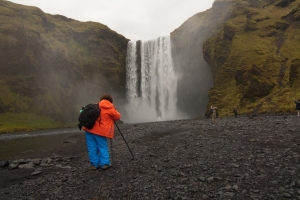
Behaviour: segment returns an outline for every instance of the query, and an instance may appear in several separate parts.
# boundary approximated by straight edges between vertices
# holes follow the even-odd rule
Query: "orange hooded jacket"
[[[118,120],[121,118],[121,114],[115,109],[113,104],[109,101],[107,100],[103,100],[98,103],[99,107],[101,110],[100,115],[96,121],[92,129],[89,129],[85,127],[83,127],[83,131],[84,130],[91,133],[109,138],[114,138],[114,120]]]

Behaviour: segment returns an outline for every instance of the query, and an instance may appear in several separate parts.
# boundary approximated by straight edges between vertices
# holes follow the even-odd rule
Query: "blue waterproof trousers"
[[[105,137],[90,133],[86,131],[86,142],[88,153],[89,158],[91,165],[98,168],[98,167],[102,167],[105,165],[110,165],[110,158],[108,144],[107,138]]]

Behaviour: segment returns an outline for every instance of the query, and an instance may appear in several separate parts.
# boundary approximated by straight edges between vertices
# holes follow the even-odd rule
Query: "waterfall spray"
[[[127,48],[126,69],[126,78],[127,100],[129,104],[127,111],[131,113],[129,121],[155,121],[176,119],[177,85],[177,76],[174,71],[172,60],[170,36],[163,37],[160,37],[155,40],[145,41],[130,41]]]

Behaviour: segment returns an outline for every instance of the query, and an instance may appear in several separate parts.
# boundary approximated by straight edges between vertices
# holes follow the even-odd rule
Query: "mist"
[[[125,110],[124,121],[136,122],[149,121],[172,120],[179,119],[204,118],[208,107],[208,102],[209,98],[208,94],[213,85],[213,76],[212,71],[208,64],[203,57],[203,50],[202,48],[205,41],[216,33],[223,24],[230,13],[221,13],[223,3],[215,3],[213,7],[204,13],[199,13],[186,20],[184,23],[170,34],[170,41],[172,65],[172,75],[168,74],[167,78],[170,76],[174,76],[174,83],[171,88],[175,90],[172,100],[173,108],[167,111],[169,114],[163,117],[160,116],[157,111],[157,101],[151,101],[151,104],[144,102],[148,99],[140,95],[141,89],[135,89],[134,98],[126,96],[127,104],[124,104]],[[137,72],[131,84],[133,84],[134,88],[141,88],[141,83],[139,79],[142,75],[141,64],[134,64],[136,68],[131,68],[132,72]],[[132,55],[137,63],[141,63],[143,62],[138,53]],[[137,42],[136,52],[143,52]],[[216,20],[216,18],[220,19],[217,23],[211,24],[211,22]],[[158,61],[153,60],[148,63],[156,62]],[[155,84],[153,81],[151,84]]]
[[[196,14],[187,20],[178,28],[171,33],[173,63],[176,72],[182,76],[178,79],[177,92],[178,97],[177,106],[178,111],[185,113],[191,118],[199,117],[204,118],[208,108],[208,102],[209,98],[208,94],[213,85],[213,77],[212,70],[208,64],[204,59],[202,46],[206,40],[216,34],[219,29],[223,24],[229,14],[222,9],[222,4],[214,3],[213,7],[205,12]],[[216,19],[218,20],[216,24]]]
[[[168,46],[158,39],[147,41],[136,42],[136,57],[134,62],[138,63],[133,71],[137,73],[137,78],[132,87],[137,88],[131,97],[128,92],[128,82],[125,78],[129,73],[124,71],[127,39],[121,37],[115,33],[108,34],[116,48],[106,48],[112,45],[94,45],[99,43],[89,40],[90,34],[99,39],[103,36],[96,31],[84,34],[75,32],[69,37],[75,39],[77,45],[91,50],[92,54],[80,57],[76,56],[78,52],[71,48],[63,51],[57,47],[43,47],[43,43],[48,43],[52,40],[41,40],[41,36],[37,35],[39,43],[31,43],[38,47],[33,54],[37,59],[36,75],[37,95],[36,102],[28,104],[35,106],[42,112],[56,119],[64,118],[68,121],[77,120],[79,109],[89,103],[97,103],[103,94],[110,94],[113,98],[116,109],[120,111],[123,121],[129,123],[159,121],[204,117],[208,100],[208,93],[213,84],[211,70],[203,58],[202,45],[212,34],[209,28],[210,24],[203,20],[201,15],[196,14],[169,35]],[[119,68],[114,70],[116,62]],[[69,42],[66,35],[64,42]],[[122,53],[113,50],[118,48]],[[207,15],[212,14],[207,11]],[[104,69],[99,64],[103,64]]]
[[[174,52],[171,42],[170,36],[163,36],[154,40],[144,41],[130,41],[127,48],[126,77],[126,104],[123,105],[125,114],[123,117],[123,121],[130,123],[173,120],[182,119],[191,117],[191,112],[187,109],[196,110],[188,105],[183,109],[178,109],[178,99],[182,99],[194,95],[195,97],[193,100],[199,105],[203,99],[207,98],[207,90],[208,86],[204,87],[206,90],[202,90],[194,83],[210,81],[207,72],[201,73],[203,70],[200,66],[196,66],[197,58],[192,62],[190,58],[190,64],[194,66],[194,71],[187,71],[184,69],[175,71],[172,52]],[[185,85],[181,84],[181,80],[185,80]],[[199,112],[197,116],[201,116]]]

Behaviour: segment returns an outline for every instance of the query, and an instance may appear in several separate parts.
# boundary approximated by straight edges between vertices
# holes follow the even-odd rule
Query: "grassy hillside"
[[[180,76],[178,84],[178,112],[184,112],[190,117],[204,116],[204,112],[209,110],[209,106],[213,103],[218,106],[220,116],[233,115],[232,109],[237,108],[240,114],[274,112],[287,112],[294,111],[295,106],[293,102],[294,98],[300,98],[300,0],[216,0],[212,8],[193,16],[171,33],[173,61],[176,71]],[[111,93],[119,102],[125,97],[125,62],[128,39],[111,30],[103,24],[92,22],[81,22],[58,15],[49,15],[35,7],[19,5],[6,1],[0,0],[0,132],[67,126],[76,124],[79,109],[85,104],[98,101],[100,96],[105,93]]]
[[[26,119],[28,123],[27,116],[18,113],[25,113],[36,116],[44,116],[55,127],[57,123],[70,124],[76,123],[78,111],[85,104],[98,101],[102,94],[107,93],[124,96],[125,90],[125,61],[127,44],[128,40],[102,24],[93,22],[81,22],[58,15],[50,15],[42,12],[39,8],[15,4],[7,1],[0,0],[0,98],[0,133],[2,128],[6,131],[3,117],[8,113],[15,113],[20,122],[15,122],[16,126]],[[32,124],[37,123],[33,119]]]
[[[221,116],[228,115],[232,115],[232,109],[236,107],[240,113],[244,113],[287,112],[294,111],[295,107],[293,100],[295,98],[300,98],[299,84],[300,50],[300,0],[263,0],[259,1],[247,0],[238,0],[236,1],[231,1],[232,6],[223,12],[230,12],[230,17],[213,37],[209,38],[203,45],[204,58],[209,64],[212,70],[214,81],[213,87],[209,93],[209,101],[208,106],[215,102],[219,108],[219,112]]]

